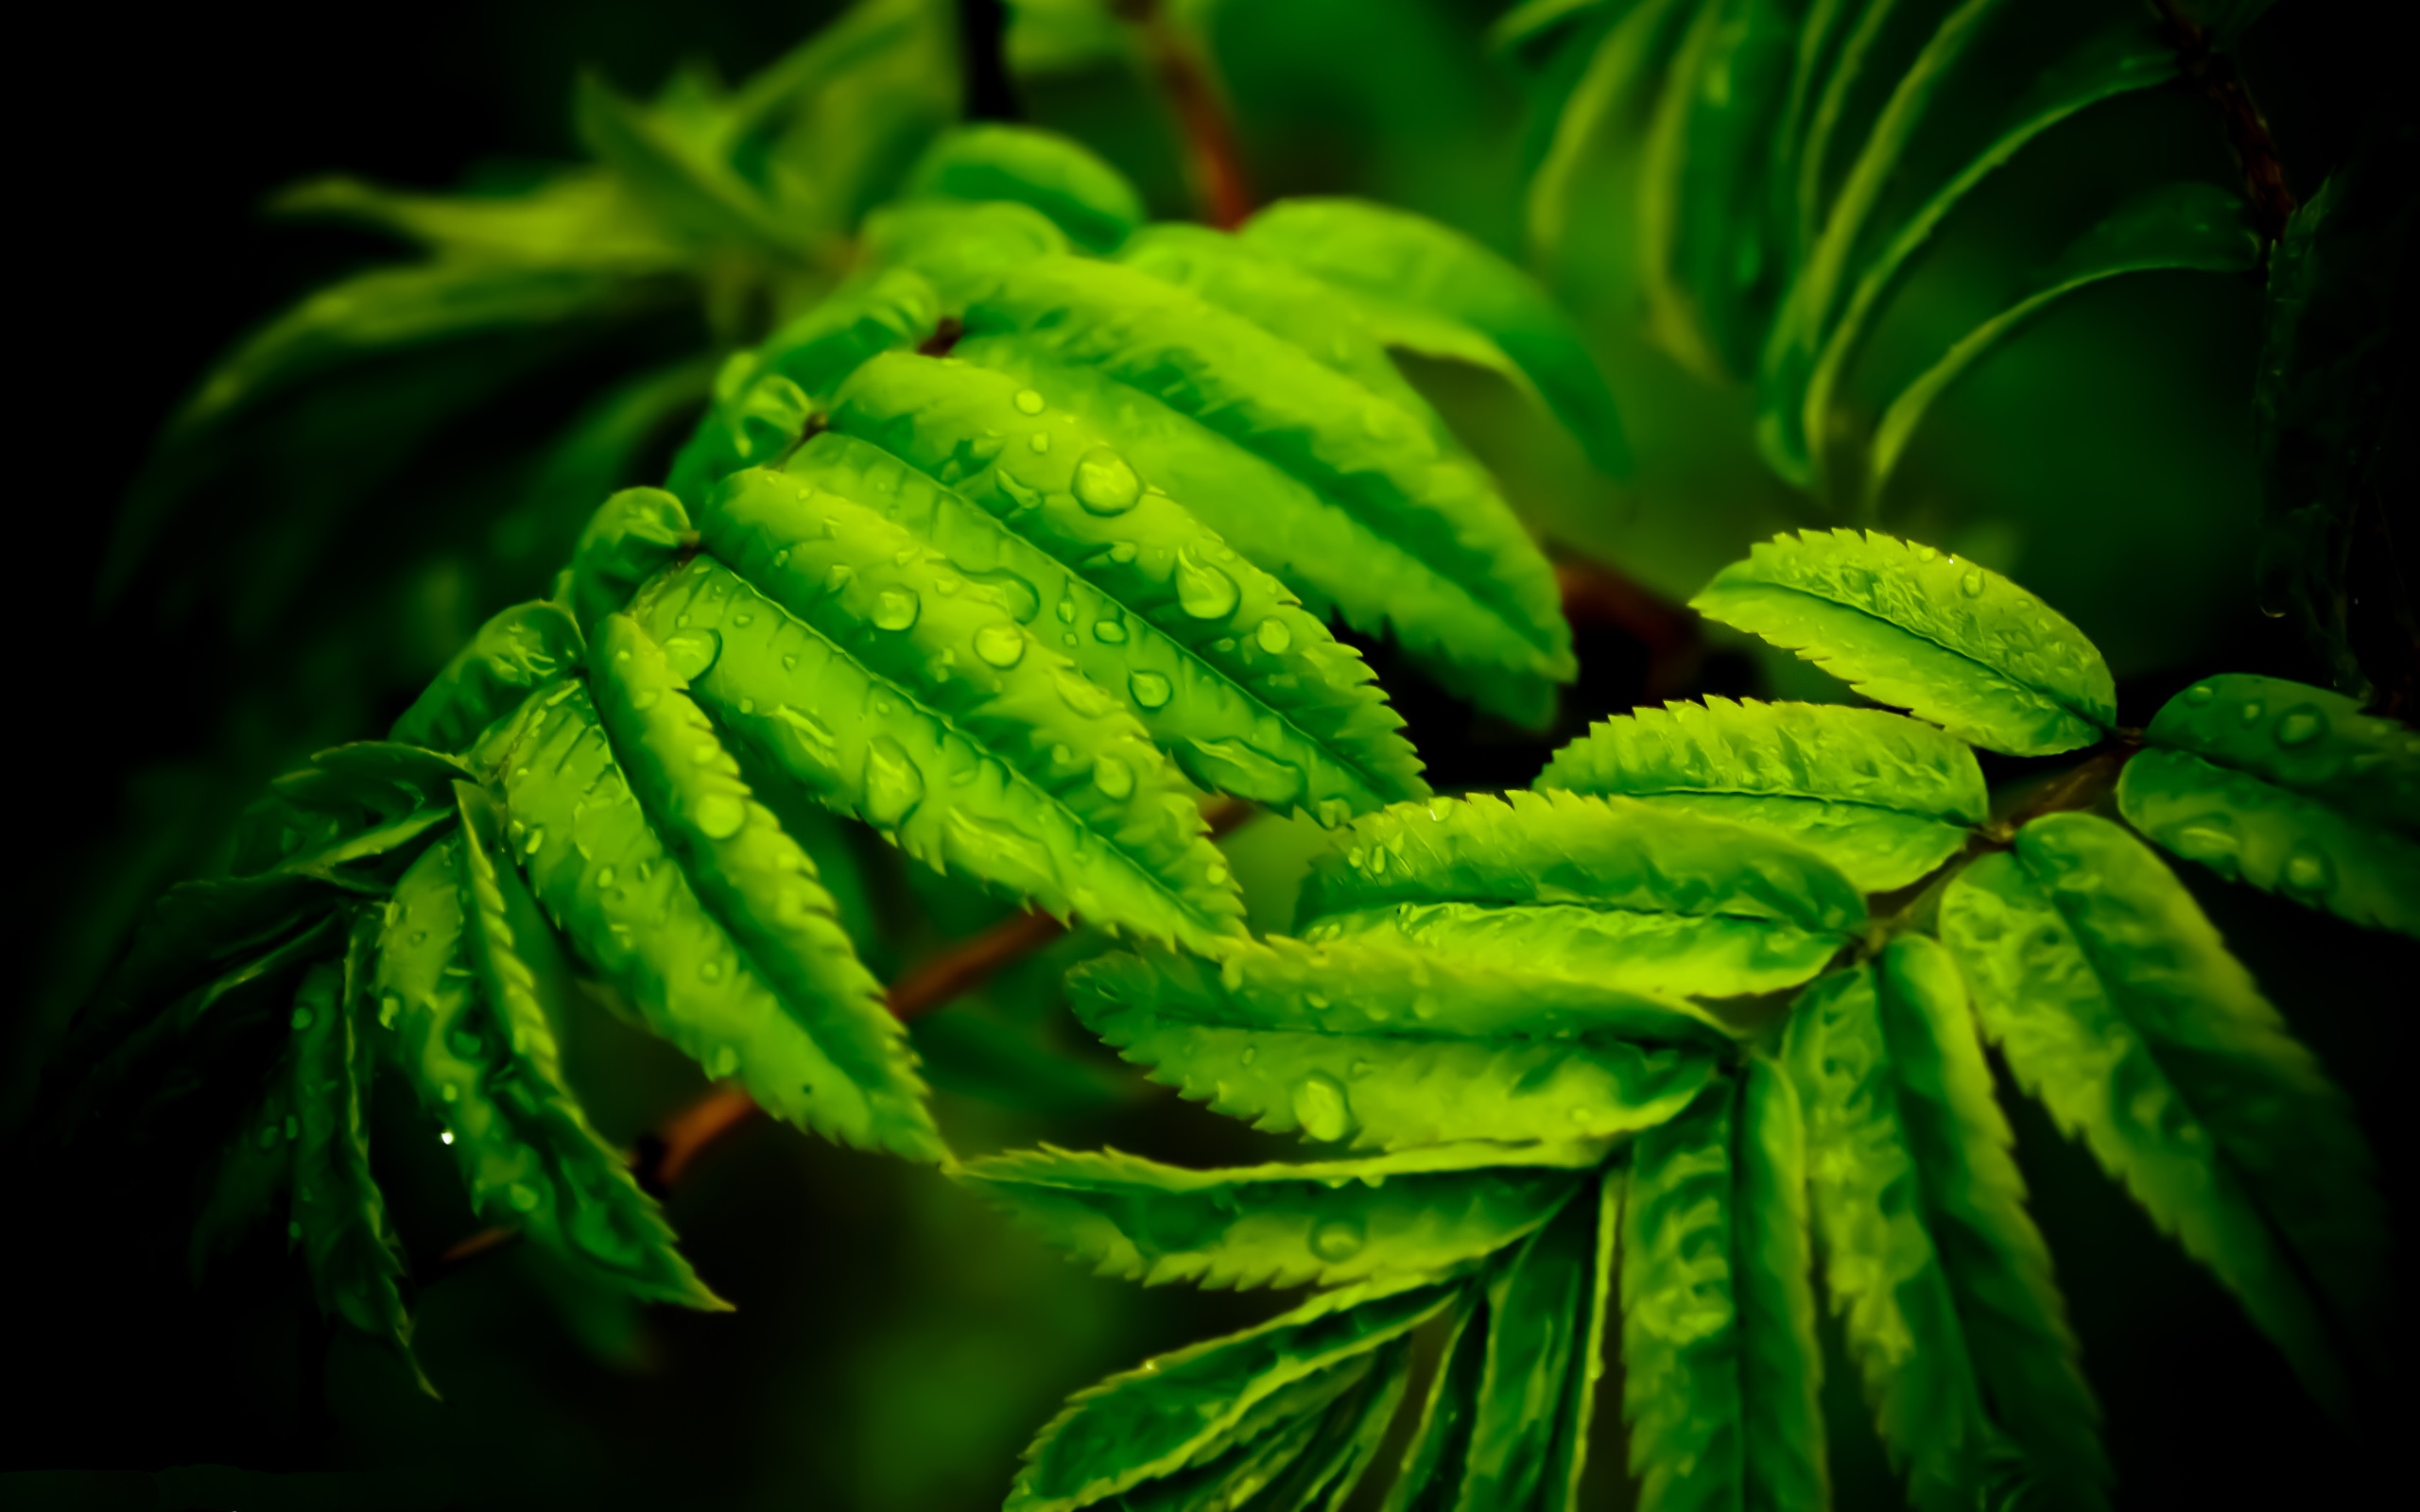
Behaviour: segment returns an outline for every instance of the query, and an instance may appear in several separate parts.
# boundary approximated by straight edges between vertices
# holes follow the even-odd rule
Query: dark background
[[[9,1260],[5,1352],[18,1399],[0,1418],[0,1469],[147,1471],[210,1464],[337,1480],[164,1478],[161,1504],[752,1506],[975,1507],[996,1502],[1018,1447],[1065,1392],[1156,1350],[1264,1315],[1272,1299],[1150,1292],[1081,1276],[931,1177],[759,1128],[713,1161],[670,1209],[701,1274],[742,1307],[736,1317],[583,1313],[528,1256],[499,1256],[422,1295],[423,1349],[450,1403],[417,1401],[372,1352],[322,1339],[268,1241],[236,1258],[249,1277],[196,1296],[143,1246],[163,1195],[137,1170],[78,1172],[71,1188],[20,1159],[0,1228]],[[683,56],[706,55],[735,79],[792,43],[826,7],[513,3],[278,14],[217,8],[60,9],[17,61],[15,183],[21,436],[16,546],[9,963],[24,974],[90,837],[115,817],[128,771],[206,739],[224,653],[125,618],[95,630],[89,587],[117,503],[159,424],[215,352],[289,299],[375,250],[354,235],[265,223],[255,211],[269,190],[323,170],[440,188],[481,159],[572,157],[564,101],[582,64],[642,93]],[[2227,1300],[2027,1104],[2011,1096],[2024,1160],[2106,1413],[2125,1506],[2229,1505],[2281,1492],[2324,1504],[2363,1492],[2366,1454],[2319,1418]],[[2412,996],[2410,949],[2193,876],[2205,904],[2368,1119],[2398,1200],[2408,1183],[2394,1140]],[[2300,192],[2342,160],[2369,110],[2411,84],[2379,7],[2289,0],[2259,28],[2245,65]],[[1107,1097],[1083,1111],[1036,1112],[959,1095],[942,1112],[962,1150],[1049,1138],[1200,1163],[1259,1157],[1275,1143],[1159,1096]],[[1263,185],[1384,192],[1403,176],[1363,147],[1383,110],[1324,118],[1300,101],[1317,63],[1248,56],[1281,126],[1246,127]],[[1450,65],[1493,7],[1344,7],[1305,55],[1341,40],[1384,67]],[[2240,666],[2319,679],[2291,641],[2248,610],[2231,611],[2190,662],[2138,668],[2126,686],[2130,716],[2201,671]],[[1467,783],[1526,781],[1543,748],[1489,736],[1390,674],[1440,777]],[[1646,652],[1619,629],[1583,627],[1583,715],[1637,698]],[[0,1483],[0,1501],[147,1506],[151,1483],[133,1474]],[[394,1173],[416,1257],[458,1235],[441,1170]],[[1835,1430],[1841,1505],[1883,1504],[1871,1436]],[[1429,204],[1501,239],[1511,216],[1467,166]],[[684,1072],[633,1044],[596,1049],[660,1098],[683,1095]],[[1693,690],[1750,691],[1760,674],[1737,659],[1713,658]],[[1452,100],[1446,118],[1510,123],[1510,92]],[[1835,1421],[1855,1424],[1854,1381],[1834,1362]],[[1597,1482],[1612,1497],[1616,1442],[1600,1433]]]

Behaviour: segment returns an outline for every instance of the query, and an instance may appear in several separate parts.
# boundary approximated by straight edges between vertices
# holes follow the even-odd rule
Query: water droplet
[[[1130,692],[1135,703],[1145,710],[1156,710],[1165,706],[1172,695],[1172,686],[1168,679],[1157,673],[1147,671],[1137,671],[1129,676]]]
[[[1342,1138],[1350,1125],[1349,1108],[1344,1088],[1333,1078],[1322,1074],[1314,1074],[1303,1079],[1293,1090],[1290,1101],[1292,1113],[1305,1135],[1313,1140],[1332,1142]]]
[[[1241,1053],[1239,1059],[1240,1063],[1248,1066],[1255,1062],[1257,1057],[1257,1049],[1253,1046],[1247,1046]]]
[[[677,632],[662,644],[667,666],[673,676],[683,683],[692,682],[705,674],[717,660],[720,648],[720,635],[710,629],[694,629]]]
[[[1046,406],[1046,399],[1036,390],[1023,387],[1014,394],[1012,402],[1017,411],[1028,415],[1041,414]]]
[[[991,666],[1004,669],[1014,666],[1025,654],[1026,635],[1012,624],[992,624],[979,629],[973,640],[977,657]]]
[[[2215,696],[2215,689],[2210,685],[2205,683],[2196,685],[2188,689],[2184,696],[2186,701],[2188,705],[2197,707],[2205,706],[2210,703]]]
[[[735,1046],[726,1043],[717,1046],[707,1059],[705,1067],[711,1078],[719,1080],[731,1077],[738,1071],[739,1054]]]
[[[1355,1058],[1348,1068],[1348,1077],[1357,1080],[1366,1079],[1374,1070],[1374,1064],[1366,1058]]]
[[[1350,1259],[1362,1249],[1365,1239],[1365,1227],[1358,1218],[1335,1218],[1320,1223],[1312,1231],[1309,1242],[1313,1253],[1323,1262],[1338,1263]]]
[[[876,737],[869,746],[864,776],[866,818],[878,827],[891,828],[904,821],[925,796],[925,780],[921,771],[895,738],[886,735]]]
[[[313,1022],[313,1011],[307,1007],[298,1006],[290,1016],[290,1028],[298,1031],[307,1029]]]
[[[617,875],[614,867],[608,866],[601,868],[596,875],[596,884],[600,890],[612,888]]]
[[[2290,710],[2280,716],[2273,730],[2273,738],[2280,747],[2295,747],[2308,744],[2325,731],[2328,724],[2325,715],[2313,705],[2306,703]]]
[[[1076,610],[1072,598],[1062,598],[1059,603],[1055,611],[1059,620],[1063,624],[1072,624],[1076,615]]]
[[[854,568],[845,563],[835,563],[828,569],[823,580],[824,591],[830,593],[839,593],[856,576]]]
[[[1197,619],[1218,619],[1233,613],[1239,600],[1239,590],[1233,578],[1218,567],[1197,560],[1189,548],[1181,548],[1176,556],[1175,576],[1180,606],[1187,615]]]
[[[873,623],[882,630],[901,631],[914,626],[921,607],[919,597],[911,591],[900,589],[886,589],[878,595],[872,616]]]
[[[1124,644],[1128,639],[1128,631],[1122,622],[1115,619],[1104,619],[1096,623],[1093,628],[1094,637],[1102,644]]]
[[[1272,617],[1262,621],[1255,633],[1256,642],[1264,651],[1273,655],[1285,652],[1291,645],[1291,633],[1282,620]]]
[[[737,798],[727,794],[716,793],[702,798],[696,806],[695,820],[700,833],[714,840],[727,839],[739,832],[746,820],[746,804]]]
[[[1962,594],[1970,598],[1980,597],[1984,591],[1985,579],[1983,573],[1979,569],[1970,569],[1961,579],[1960,587]]]
[[[1050,449],[1051,438],[1047,433],[1036,431],[1030,435],[1028,440],[1029,449],[1035,454],[1046,454]]]
[[[1096,446],[1086,451],[1077,463],[1073,478],[1073,490],[1081,507],[1096,515],[1116,515],[1133,507],[1143,492],[1140,479],[1127,460],[1107,446]]]
[[[515,1209],[525,1213],[535,1211],[541,1202],[540,1194],[534,1188],[523,1183],[513,1183],[508,1190],[509,1200]]]
[[[1102,793],[1115,799],[1122,799],[1131,795],[1135,785],[1133,773],[1124,763],[1114,757],[1103,756],[1096,762],[1093,774],[1094,782]]]
[[[2334,882],[2334,867],[2325,852],[2308,841],[2296,847],[2287,859],[2282,869],[2282,880],[2287,888],[2305,895],[2316,895],[2325,892]]]
[[[526,855],[535,856],[543,847],[544,837],[543,829],[532,828],[523,847]]]

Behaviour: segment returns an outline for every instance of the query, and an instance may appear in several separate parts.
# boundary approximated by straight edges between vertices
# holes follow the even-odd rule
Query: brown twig
[[[1134,27],[1154,80],[1173,110],[1188,152],[1188,169],[1204,222],[1231,231],[1250,215],[1253,203],[1224,95],[1199,43],[1168,17],[1160,0],[1114,0],[1113,11]]]
[[[2266,122],[2229,59],[2213,50],[2210,35],[2176,0],[2156,0],[2166,39],[2175,53],[2180,72],[2212,103],[2222,118],[2256,220],[2264,264],[2268,251],[2282,236],[2297,202],[2287,182],[2282,163]]]
[[[934,1012],[970,992],[1010,966],[1044,949],[1068,931],[1068,925],[1044,913],[1021,912],[954,946],[909,971],[887,990],[888,1005],[893,1016],[907,1022]],[[707,1149],[761,1116],[761,1109],[741,1088],[725,1084],[713,1089],[640,1137],[632,1157],[632,1175],[642,1188],[660,1198],[668,1194]],[[475,1231],[441,1252],[421,1282],[424,1286],[466,1263],[520,1238],[519,1228],[493,1227]],[[1204,809],[1204,820],[1213,838],[1232,832],[1256,812],[1253,804],[1223,798]]]
[[[1558,559],[1554,565],[1564,616],[1576,627],[1600,624],[1623,631],[1641,644],[1648,660],[1642,687],[1647,699],[1659,700],[1685,688],[1700,667],[1703,650],[1700,617],[1603,563],[1578,559]]]

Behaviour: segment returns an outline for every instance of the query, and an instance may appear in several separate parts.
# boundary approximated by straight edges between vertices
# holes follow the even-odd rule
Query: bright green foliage
[[[2019,755],[2049,754],[2089,744],[2115,722],[2115,685],[2101,655],[2070,623],[2001,576],[1979,566],[1878,534],[1841,530],[1785,535],[1754,547],[1749,559],[1726,568],[1691,603],[1703,613],[1791,650],[1841,678],[1876,701],[1908,709],[1978,746]]]
[[[1431,1280],[1371,1282],[1321,1296],[1288,1314],[1242,1333],[1165,1355],[1080,1395],[1038,1437],[1007,1504],[1014,1512],[1071,1512],[1200,1467],[1226,1469],[1219,1458],[1329,1404],[1358,1383],[1363,1373],[1394,1366],[1386,1348],[1451,1304],[1457,1288]]]
[[[2277,679],[2233,674],[2203,679],[2168,702],[2144,732],[2149,748],[2129,761],[2118,789],[2119,808],[2130,823],[2168,850],[2241,881],[2354,921],[2420,936],[2420,733],[2365,713],[2345,696]]]
[[[1632,1422],[1631,1463],[1642,1485],[1640,1505],[1654,1512],[1703,1507],[1781,1512],[1822,1507],[1828,1503],[1806,1217],[1806,1169],[1800,1110],[1790,1080],[1773,1063],[1757,1058],[1734,1081],[1713,1089],[1685,1116],[1641,1136],[1635,1144],[1620,1248],[1625,1409]]]
[[[1357,655],[1338,643],[1279,581],[1239,557],[1178,501],[1149,488],[1097,427],[1005,375],[961,364],[895,354],[870,362],[839,392],[827,433],[809,441],[783,471],[879,510],[1004,595],[1013,614],[1125,705],[1197,783],[1276,807],[1298,807],[1330,821],[1397,798],[1425,796],[1418,762]]]
[[[570,568],[569,603],[584,633],[595,636],[600,620],[628,603],[640,585],[672,562],[684,549],[696,547],[699,538],[680,499],[662,489],[635,489],[619,491],[600,506],[580,538]]]
[[[1586,1177],[1561,1165],[1591,1165],[1603,1155],[1599,1143],[1520,1146],[1473,1143],[1342,1161],[1195,1173],[1109,1151],[1093,1154],[1044,1149],[972,1162],[957,1174],[1033,1227],[1048,1242],[1107,1273],[1153,1284],[1184,1280],[1205,1287],[1347,1283],[1383,1275],[1443,1272],[1516,1242],[1553,1216]]]
[[[512,713],[530,692],[564,674],[580,661],[585,646],[578,623],[563,606],[541,601],[512,606],[487,622],[395,723],[389,738],[399,744],[458,753],[468,751],[490,726]]]
[[[1302,891],[1299,911],[1310,939],[1407,945],[1457,968],[1478,968],[1518,990],[1555,993],[1571,980],[1649,993],[1726,998],[1787,988],[1819,972],[1865,916],[1857,889],[1815,853],[1782,838],[1628,799],[1517,792],[1397,806],[1358,821],[1342,836],[1341,848],[1317,859]]]
[[[1244,244],[1304,267],[1351,293],[1377,336],[1389,346],[1513,371],[1536,391],[1600,469],[1618,476],[1629,472],[1628,450],[1615,403],[1575,327],[1531,277],[1456,230],[1367,201],[1335,198],[1281,199],[1256,213],[1238,234]]]
[[[1954,883],[1942,902],[1942,933],[1973,984],[1984,1022],[2016,1075],[2186,1248],[2228,1284],[2320,1399],[2342,1412],[2350,1401],[2337,1351],[2344,1341],[2377,1342],[2371,1325],[2384,1300],[2384,1225],[2360,1139],[2340,1095],[2284,1024],[2183,887],[2152,853],[2116,826],[2086,815],[2059,815],[2027,825],[2011,852],[1981,861]]]
[[[1057,224],[1076,245],[1098,254],[1115,250],[1145,219],[1145,209],[1135,190],[1099,157],[1070,140],[1012,127],[979,123],[960,128],[935,141],[907,178],[905,192],[975,201],[1013,201],[1032,206]]]
[[[1348,938],[1319,946],[1280,938],[1229,951],[1222,965],[1162,955],[1109,957],[1080,969],[1067,982],[1080,1016],[1108,1041],[1187,1095],[1270,1130],[1386,1150],[1470,1139],[1518,1142],[1616,1137],[1669,1118],[1710,1078],[1721,1031],[1685,1005],[1570,978],[1520,979],[1402,944]]]
[[[1776,834],[1817,852],[1864,892],[1893,891],[1922,877],[1955,853],[1988,815],[1983,777],[1967,745],[1929,726],[1886,713],[1829,705],[1740,702],[1717,697],[1701,704],[1675,703],[1605,719],[1557,752],[1538,780],[1539,788],[1624,797]]]
[[[426,850],[395,891],[384,923],[374,983],[390,1054],[444,1133],[476,1212],[517,1228],[579,1269],[636,1297],[703,1308],[720,1305],[681,1258],[654,1201],[639,1190],[620,1156],[597,1137],[562,1079],[552,1022],[539,991],[561,991],[561,963],[548,959],[552,938],[535,921],[510,868],[459,834]]]
[[[411,1324],[397,1286],[404,1265],[382,1194],[370,1171],[367,1120],[374,1042],[364,1033],[369,984],[359,979],[371,936],[357,929],[342,966],[322,962],[306,973],[295,999],[289,1075],[297,1125],[292,1154],[290,1233],[301,1248],[322,1313],[397,1348],[408,1360]],[[435,1394],[424,1376],[419,1383]]]
[[[1938,942],[1913,935],[1896,939],[1875,963],[1830,974],[1808,988],[1793,1010],[1788,1061],[1804,1101],[1814,1213],[1824,1236],[1826,1282],[1887,1450],[1909,1475],[1911,1500],[1920,1508],[1973,1506],[2011,1455],[2018,1484],[2060,1505],[2101,1505],[2107,1472],[2096,1436],[2097,1409],[2080,1373],[2042,1240],[2023,1210],[2023,1189],[1956,968]]]
[[[1484,1284],[1485,1349],[1474,1389],[1454,1505],[1462,1509],[1507,1508],[1564,1512],[1575,1503],[1594,1389],[1592,1367],[1604,1316],[1612,1243],[1606,1230],[1613,1214],[1589,1192],[1566,1205],[1553,1222],[1497,1258]]]
[[[670,650],[714,723],[831,804],[874,824],[912,855],[1110,926],[1203,945],[1234,931],[1241,910],[1229,875],[1167,762],[1132,717],[949,558],[873,510],[788,476],[752,470],[729,479],[700,524],[710,553],[658,580],[634,607],[643,627]]]
[[[1130,268],[1046,256],[1007,269],[967,305],[968,335],[1014,335],[1018,347],[1063,364],[1085,368],[1164,405],[1194,425],[1296,478],[1319,500],[1311,518],[1348,537],[1373,537],[1405,558],[1407,570],[1445,579],[1468,599],[1467,619],[1433,623],[1389,605],[1388,618],[1408,649],[1462,671],[1465,689],[1490,708],[1534,719],[1551,681],[1567,680],[1574,670],[1551,572],[1485,473],[1465,458],[1443,454],[1422,420],[1263,328],[1196,295]],[[1139,438],[1125,453],[1139,472],[1187,504],[1248,558],[1280,576],[1341,604],[1346,594],[1329,586],[1344,574],[1368,575],[1358,559],[1323,557],[1299,537],[1305,525],[1254,498],[1248,507],[1270,522],[1248,535],[1234,526],[1234,486],[1211,493]],[[1062,402],[1098,410],[1086,395]],[[1219,451],[1188,435],[1194,451]],[[1264,546],[1270,525],[1285,532]]]

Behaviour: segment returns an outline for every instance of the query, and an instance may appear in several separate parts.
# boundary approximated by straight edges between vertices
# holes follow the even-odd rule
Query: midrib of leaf
[[[925,704],[911,690],[855,657],[845,646],[790,611],[786,606],[719,561],[715,564],[748,588],[764,605],[824,644],[873,684],[890,690],[908,706],[967,743],[968,747],[998,761],[1011,781],[1039,795],[1050,808],[1067,817],[1078,831],[1095,836],[1151,889],[1174,903],[1178,912],[1212,936],[1225,933],[1221,919],[1205,914],[1132,851],[1114,832],[1093,826],[1063,799],[987,742],[976,737],[943,713]],[[638,619],[686,565],[684,561],[656,575],[635,593],[629,610]],[[701,705],[711,701],[702,689],[694,689],[691,694]],[[511,748],[515,753],[527,726],[516,733]]]
[[[1853,612],[1936,647],[1977,668],[1997,682],[2012,685],[2045,700],[2091,728],[2101,730],[2108,727],[2100,716],[2071,705],[2057,694],[1995,667],[1917,627],[1893,620],[1860,605],[1834,598],[1799,584],[1762,578],[1733,586],[1789,592]]]
[[[1401,907],[1426,907],[1448,904],[1492,914],[1514,914],[1566,909],[1598,915],[1695,920],[1716,920],[1769,928],[1788,929],[1810,936],[1836,935],[1846,937],[1852,930],[1826,930],[1793,919],[1764,914],[1738,914],[1720,910],[1691,914],[1675,910],[1633,907],[1581,899],[1495,900],[1441,896],[1429,898],[1404,898],[1369,903],[1322,915],[1305,922],[1312,928],[1340,919],[1363,919],[1391,916]]]
[[[1516,1043],[1543,1046],[1576,1046],[1593,1050],[1604,1045],[1624,1046],[1648,1055],[1662,1054],[1702,1057],[1710,1054],[1704,1043],[1694,1041],[1665,1041],[1633,1038],[1604,1030],[1581,1029],[1567,1036],[1547,1032],[1501,1032],[1482,1035],[1444,1033],[1409,1028],[1393,1020],[1357,1029],[1338,1029],[1307,1022],[1270,1025],[1200,1017],[1165,1007],[1120,1005],[1116,1011],[1136,1014],[1152,1021],[1250,1035],[1305,1035],[1336,1040],[1413,1040],[1443,1044],[1497,1045]],[[1673,1018],[1692,1022],[1704,1022],[1676,1011]]]
[[[1869,810],[1896,818],[1914,818],[1968,830],[1975,827],[1954,817],[1897,807],[1876,799],[1820,793],[1766,788],[1720,788],[1664,786],[1647,790],[1619,790],[1616,795],[1645,802],[1669,796],[1736,797],[1813,802]]]
[[[1081,563],[1055,554],[1048,545],[1018,532],[1005,520],[905,459],[854,430],[838,431],[961,502],[969,514],[990,520],[1003,535],[1014,538],[1064,569],[1072,578],[1080,579],[1135,622],[1149,626],[1176,648],[1180,655],[1213,679],[1236,690],[1247,703],[1350,772],[1374,798],[1382,799],[1395,789],[1394,783],[1340,750],[1280,710],[1268,704],[1253,687],[1201,657],[1196,647],[1175,635],[1083,572]],[[1270,577],[1290,593],[1293,587],[1272,572]]]

